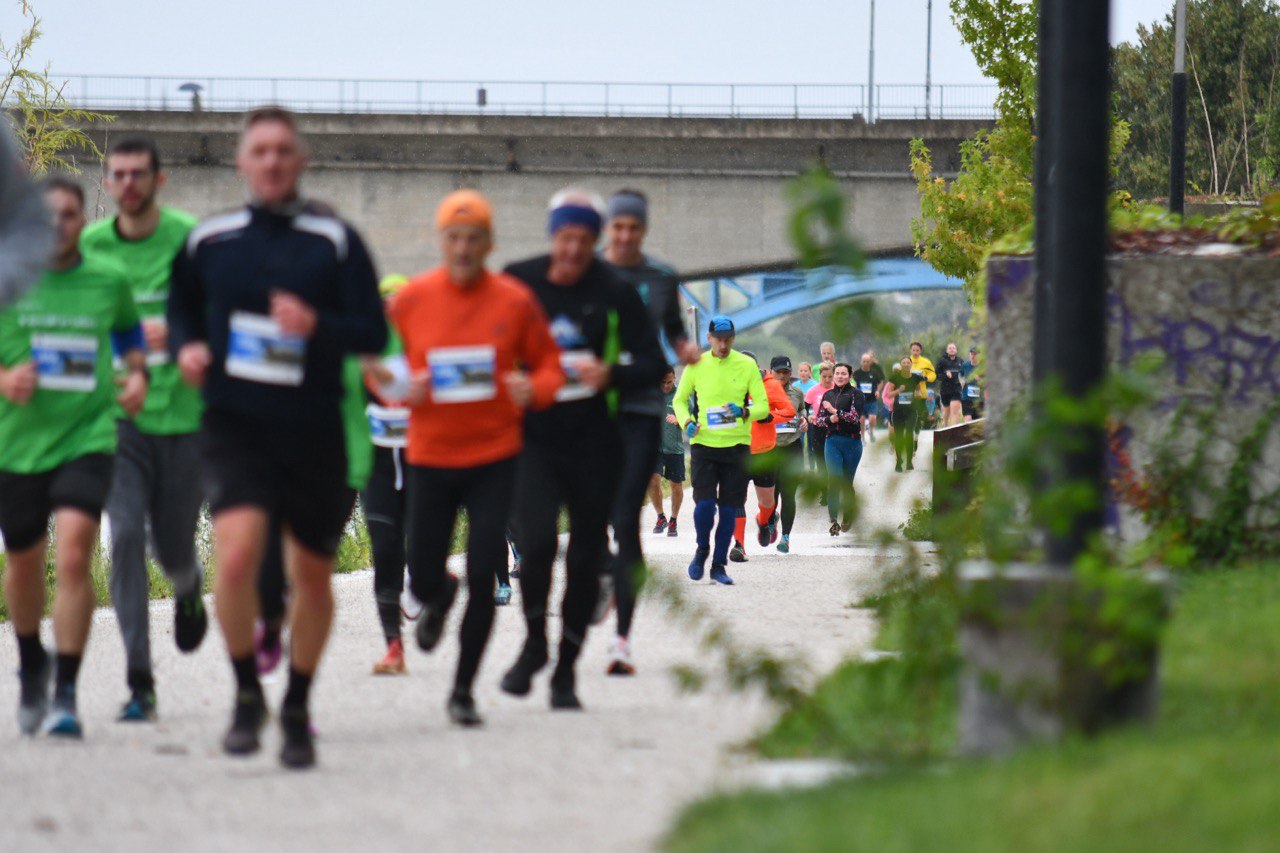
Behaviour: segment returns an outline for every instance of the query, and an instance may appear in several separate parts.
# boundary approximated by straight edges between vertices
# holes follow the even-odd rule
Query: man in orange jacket
[[[784,388],[771,371],[761,370],[769,408],[770,417],[766,420],[753,422],[751,426],[751,454],[753,458],[749,468],[749,477],[755,485],[759,508],[757,513],[758,543],[765,548],[777,539],[777,502],[776,497],[777,473],[777,459],[774,453],[777,443],[777,425],[795,418],[796,411]],[[735,527],[734,545],[728,558],[735,562],[747,562],[745,547],[746,507],[740,510]],[[750,356],[759,366],[759,360],[753,353],[744,350],[743,354]]]

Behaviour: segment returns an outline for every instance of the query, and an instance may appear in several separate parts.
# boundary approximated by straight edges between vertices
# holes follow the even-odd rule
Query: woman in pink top
[[[814,415],[818,410],[823,395],[833,387],[833,364],[823,363],[819,369],[819,381],[805,395],[805,401],[810,413],[810,428],[807,432],[810,452],[813,456],[815,464],[815,471],[821,475],[821,482],[826,483],[825,448],[826,430],[823,419]],[[820,495],[819,504],[825,506],[827,499],[825,486]]]

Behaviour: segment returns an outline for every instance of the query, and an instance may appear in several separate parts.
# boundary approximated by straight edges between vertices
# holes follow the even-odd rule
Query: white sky
[[[36,60],[66,74],[378,78],[536,81],[866,83],[869,0],[634,0],[626,4],[599,0],[452,0],[113,0],[35,0],[46,30]],[[876,36],[878,84],[924,82],[926,0],[878,0]],[[946,0],[934,0],[934,83],[982,83],[980,74],[951,24]],[[1162,18],[1172,7],[1172,0],[1113,0],[1112,40],[1132,40],[1138,24]],[[0,0],[0,36],[7,45],[20,34],[19,0]]]

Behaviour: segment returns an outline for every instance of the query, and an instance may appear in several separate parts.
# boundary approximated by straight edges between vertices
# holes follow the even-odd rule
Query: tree
[[[1233,192],[1252,199],[1265,194],[1280,181],[1280,76],[1280,10],[1274,0],[1189,0],[1187,11],[1188,132],[1187,144],[1187,175],[1190,192],[1215,195]],[[1139,197],[1154,198],[1167,195],[1170,128],[1170,85],[1174,48],[1172,12],[1162,21],[1139,27],[1136,44],[1121,44],[1114,52],[1115,111],[1132,126],[1132,142],[1117,160],[1119,179]]]
[[[71,106],[64,93],[66,82],[54,81],[47,67],[36,71],[30,67],[31,51],[41,35],[41,21],[30,4],[21,0],[22,16],[29,21],[27,28],[14,44],[6,44],[0,39],[0,102],[13,120],[23,145],[24,158],[31,174],[37,176],[52,170],[80,172],[75,156],[76,152],[84,152],[99,160],[103,153],[81,127],[87,123],[107,123],[115,118]]]

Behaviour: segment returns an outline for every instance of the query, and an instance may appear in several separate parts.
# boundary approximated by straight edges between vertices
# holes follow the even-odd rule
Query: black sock
[[[74,695],[75,687],[82,658],[78,655],[58,653],[56,659],[55,694],[59,696]]]
[[[304,674],[291,665],[288,687],[282,704],[286,708],[306,710],[308,704],[309,692],[313,676],[309,674]]]
[[[127,671],[127,684],[131,691],[148,692],[154,692],[155,687],[154,678],[151,672],[136,670]]]
[[[44,648],[37,632],[29,636],[17,635],[17,639],[20,661],[20,668],[23,673],[32,674],[42,669],[47,664],[48,654]]]
[[[231,662],[236,679],[238,692],[243,693],[247,692],[262,696],[262,689],[259,681],[256,663],[254,655],[250,654],[242,658],[232,658]]]

